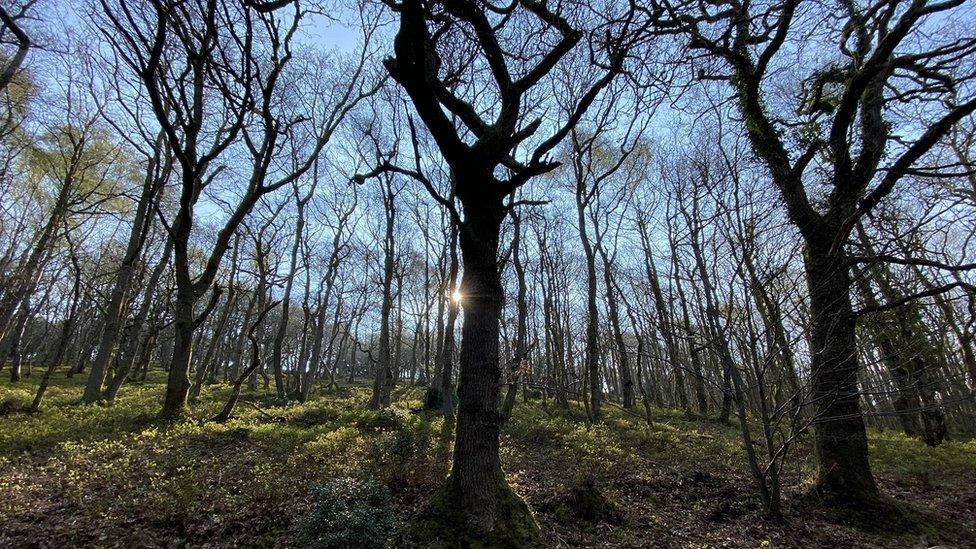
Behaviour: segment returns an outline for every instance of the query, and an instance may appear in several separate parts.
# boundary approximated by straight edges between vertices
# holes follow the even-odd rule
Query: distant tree
[[[166,228],[174,242],[173,257],[177,286],[174,315],[175,338],[162,417],[176,417],[182,413],[190,387],[189,374],[194,331],[210,311],[196,311],[197,302],[211,289],[222,259],[237,229],[260,198],[298,180],[311,166],[350,109],[377,89],[362,84],[369,49],[365,46],[346,82],[336,87],[308,82],[314,97],[308,108],[285,99],[281,91],[292,83],[291,64],[296,33],[307,12],[295,1],[266,3],[207,0],[187,2],[148,0],[140,5],[103,0],[99,3],[106,20],[101,32],[131,71],[137,73],[180,172],[178,209]],[[192,272],[189,242],[195,222],[195,208],[205,188],[221,175],[223,157],[232,147],[242,147],[248,164],[244,186],[217,234],[200,273]],[[372,27],[364,24],[364,33],[368,40]]]

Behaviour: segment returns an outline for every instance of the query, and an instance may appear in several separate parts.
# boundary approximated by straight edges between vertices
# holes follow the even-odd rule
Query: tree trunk
[[[517,286],[516,306],[517,310],[517,320],[515,346],[508,374],[508,386],[502,410],[503,421],[507,420],[515,404],[518,388],[519,377],[528,369],[529,359],[529,350],[527,338],[528,305],[527,298],[527,288],[525,276],[525,268],[521,256],[521,220],[516,212],[512,212],[513,228],[512,250],[513,266],[516,274]]]
[[[70,258],[74,272],[74,279],[71,296],[71,303],[68,314],[64,322],[59,340],[56,345],[54,355],[51,359],[43,375],[33,401],[29,409],[29,413],[35,413],[39,410],[42,400],[50,381],[51,376],[64,357],[76,321],[81,291],[81,270],[75,250],[71,246]],[[69,247],[71,243],[69,238]]]
[[[10,337],[11,341],[9,354],[11,359],[10,379],[11,383],[16,383],[20,381],[22,374],[22,364],[23,360],[22,342],[28,320],[30,316],[30,311],[29,298],[23,302],[23,303],[15,326]]]
[[[818,470],[817,490],[827,497],[849,503],[876,499],[880,496],[869,466],[866,429],[859,405],[859,392],[857,386],[858,363],[854,321],[850,295],[851,282],[845,256],[831,251],[829,238],[825,243],[808,244],[805,250],[805,267],[810,295],[811,365],[812,398],[815,405],[815,448],[818,458]]]
[[[288,327],[290,308],[290,301],[296,269],[299,249],[302,243],[305,221],[305,209],[307,202],[311,197],[311,192],[304,198],[298,199],[296,190],[297,212],[297,218],[294,239],[290,257],[289,269],[284,291],[280,318],[273,342],[271,358],[274,376],[277,398],[281,401],[285,401],[286,395],[282,365],[282,346]]]
[[[587,234],[584,210],[585,205],[581,203],[578,190],[577,195],[577,207],[580,238],[584,253],[586,263],[587,299],[587,307],[585,343],[585,370],[590,391],[590,417],[593,422],[600,419],[602,415],[602,402],[603,396],[599,365],[598,338],[598,330],[599,316],[597,306],[597,283],[594,251]]]
[[[269,311],[273,309],[280,301],[272,301],[269,305],[262,310],[255,321],[249,328],[247,332],[247,338],[251,344],[251,353],[249,366],[234,380],[231,395],[225,405],[221,410],[212,420],[218,423],[223,423],[227,421],[231,418],[242,391],[242,386],[249,376],[261,366],[260,346],[258,339],[255,335],[255,332]]]
[[[379,340],[379,358],[376,368],[371,398],[368,404],[369,408],[374,410],[389,407],[391,402],[391,395],[394,381],[392,368],[390,319],[393,303],[392,286],[395,273],[395,244],[394,239],[395,217],[395,195],[393,191],[391,178],[388,174],[384,182],[384,204],[386,216],[386,225],[384,243],[384,259],[382,289],[381,320]]]
[[[612,262],[601,246],[598,248],[604,265],[604,279],[608,310],[608,315],[617,349],[620,374],[622,385],[623,408],[630,409],[635,405],[634,382],[630,366],[627,348],[625,343],[621,326],[618,303],[615,293],[619,290],[614,279]]]
[[[442,354],[440,386],[441,394],[441,411],[445,418],[452,419],[454,415],[455,391],[453,379],[454,375],[453,369],[456,344],[455,337],[455,328],[460,304],[452,297],[448,304],[448,316],[445,327]],[[456,229],[452,229],[450,249],[449,284],[453,291],[457,284],[458,265],[457,246],[458,235]]]
[[[174,305],[174,335],[173,350],[168,374],[166,390],[163,407],[159,417],[166,419],[176,419],[184,412],[190,387],[189,373],[192,354],[192,345],[194,326],[193,310],[195,301],[186,289],[177,288],[177,295]]]
[[[465,202],[466,218],[459,235],[464,272],[461,285],[463,308],[463,320],[458,387],[458,414],[451,472],[445,484],[433,499],[430,512],[431,528],[448,527],[456,544],[466,546],[476,542],[491,546],[529,546],[538,544],[539,531],[527,506],[510,488],[501,467],[499,452],[501,417],[498,409],[500,390],[499,339],[501,314],[504,300],[497,255],[501,224],[504,215],[500,199],[495,204],[478,195]],[[426,532],[435,539],[446,540],[443,531]]]
[[[157,154],[150,162],[144,180],[140,197],[138,201],[124,256],[119,266],[118,273],[105,309],[99,341],[82,399],[86,403],[92,403],[101,398],[107,370],[118,339],[132,282],[143,246],[152,221],[151,209],[161,178],[156,174],[160,159]],[[157,143],[157,151],[161,146],[161,138]]]
[[[464,301],[458,389],[459,406],[451,478],[461,490],[461,505],[471,527],[477,532],[489,532],[494,528],[498,513],[499,488],[506,483],[500,464],[499,451],[500,420],[497,410],[500,374],[499,359],[499,324],[503,302],[502,287],[497,264],[497,251],[501,219],[474,219],[466,223],[459,237],[463,260],[462,294]]]

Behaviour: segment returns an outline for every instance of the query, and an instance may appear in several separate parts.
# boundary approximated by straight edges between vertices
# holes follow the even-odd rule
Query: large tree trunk
[[[461,285],[464,302],[458,390],[459,404],[453,466],[450,475],[461,491],[461,503],[468,520],[477,531],[489,532],[493,529],[498,509],[498,488],[506,482],[501,468],[499,454],[499,436],[500,424],[497,409],[500,373],[499,360],[499,324],[503,301],[503,292],[496,259],[500,222],[489,218],[467,223],[460,236],[464,272]]]
[[[172,356],[168,373],[167,384],[164,402],[160,417],[168,419],[176,418],[184,412],[190,387],[189,373],[192,354],[192,345],[194,326],[193,312],[194,306],[194,299],[185,290],[178,288],[177,297],[174,303],[174,339]]]
[[[497,205],[480,200],[476,207],[465,208],[466,218],[459,235],[464,271],[461,286],[463,309],[463,320],[458,387],[458,411],[452,468],[445,485],[433,500],[430,514],[435,519],[431,524],[448,527],[456,544],[464,547],[475,541],[491,546],[530,546],[538,544],[538,529],[527,506],[510,488],[501,467],[499,452],[501,417],[498,409],[500,390],[499,338],[500,321],[504,298],[497,257],[501,222],[504,216],[500,201]],[[444,533],[428,532],[436,539],[445,540]]]
[[[858,360],[850,293],[851,281],[845,257],[841,253],[830,253],[831,242],[808,244],[805,251],[805,267],[810,295],[811,365],[811,380],[812,398],[815,405],[815,447],[818,458],[818,470],[817,490],[825,496],[848,503],[879,498],[879,493],[870,469],[865,425],[860,409],[857,382]]]

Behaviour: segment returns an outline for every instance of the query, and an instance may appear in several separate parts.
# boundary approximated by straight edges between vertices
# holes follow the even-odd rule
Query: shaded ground
[[[397,520],[396,546],[409,545],[409,525],[445,474],[451,444],[441,418],[409,411],[419,407],[419,390],[400,391],[393,412],[365,412],[366,391],[356,386],[320,396],[306,405],[274,406],[266,392],[247,396],[257,406],[240,405],[237,418],[223,426],[199,421],[212,416],[223,402],[225,389],[207,389],[192,411],[197,420],[169,426],[154,421],[162,393],[161,382],[127,386],[115,406],[77,406],[82,380],[58,379],[39,415],[8,414],[0,418],[0,546],[284,546],[291,544],[310,506],[309,486],[343,476],[371,477],[389,487]],[[735,431],[731,426],[687,420],[675,411],[659,410],[653,426],[613,408],[603,424],[587,427],[579,411],[531,403],[518,406],[504,433],[503,460],[511,483],[532,507],[548,541],[554,546],[621,547],[925,547],[941,544],[976,547],[976,442],[950,442],[936,449],[893,433],[871,433],[872,463],[884,492],[906,510],[906,517],[890,517],[874,526],[847,524],[848,517],[828,516],[804,505],[797,497],[809,476],[808,441],[800,441],[786,484],[787,524],[763,521]],[[15,386],[0,382],[0,409],[28,400],[35,386],[31,380]]]

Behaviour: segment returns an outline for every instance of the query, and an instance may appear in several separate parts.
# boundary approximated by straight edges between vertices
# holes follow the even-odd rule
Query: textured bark
[[[459,405],[451,477],[460,489],[460,504],[474,532],[490,532],[495,528],[500,497],[499,488],[507,485],[499,459],[499,438],[501,419],[498,409],[500,371],[499,360],[499,326],[503,301],[503,292],[497,261],[498,244],[502,215],[500,204],[486,212],[487,203],[465,209],[467,216],[459,236],[464,272],[461,284],[463,299],[463,318],[458,387]]]
[[[842,497],[849,503],[861,500],[873,500],[880,496],[870,469],[865,425],[858,402],[857,374],[858,366],[855,328],[850,295],[851,283],[845,256],[830,252],[830,241],[816,246],[808,245],[805,251],[805,263],[810,299],[812,398],[815,405],[815,427],[814,442],[818,460],[817,490],[829,497]]]

